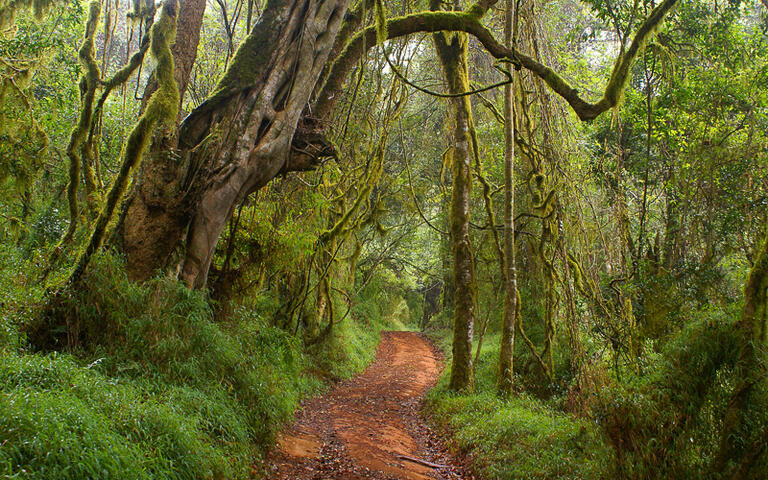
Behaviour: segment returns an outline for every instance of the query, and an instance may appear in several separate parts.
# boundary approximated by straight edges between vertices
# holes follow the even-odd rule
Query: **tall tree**
[[[517,278],[515,260],[514,231],[515,227],[514,220],[515,181],[514,174],[515,157],[514,150],[515,122],[513,109],[514,101],[514,85],[510,83],[504,86],[504,103],[503,107],[504,127],[504,242],[504,269],[503,273],[504,287],[504,309],[501,334],[498,389],[501,395],[511,395],[514,383],[514,368],[513,358],[517,308],[518,299],[517,294]],[[505,15],[504,38],[506,47],[512,49],[514,4],[513,0],[505,0]]]
[[[452,175],[452,183],[450,213],[450,229],[453,259],[454,303],[454,318],[452,356],[452,367],[449,388],[455,391],[471,391],[473,387],[472,345],[475,316],[476,288],[473,253],[470,238],[470,208],[472,176],[471,172],[473,141],[471,104],[467,95],[462,95],[470,91],[467,60],[468,36],[464,33],[437,33],[432,36],[444,73],[449,93],[456,96],[451,99],[454,115],[453,131],[449,153],[451,157]],[[440,3],[433,2],[432,7],[436,9]]]

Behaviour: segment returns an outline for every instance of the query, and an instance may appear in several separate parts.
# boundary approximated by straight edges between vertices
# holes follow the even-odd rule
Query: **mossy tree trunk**
[[[109,226],[122,199],[135,167],[139,165],[156,129],[163,129],[175,120],[179,103],[179,91],[173,75],[174,67],[171,46],[175,40],[178,0],[166,0],[163,4],[160,17],[151,30],[150,50],[157,63],[156,75],[158,80],[158,88],[149,101],[145,110],[133,128],[127,139],[121,155],[121,167],[106,197],[105,202],[96,221],[86,248],[80,255],[75,267],[66,284],[77,285],[80,281],[93,254],[101,248]]]
[[[178,148],[171,146],[162,154],[148,161],[147,170],[158,174],[139,177],[137,190],[146,189],[158,195],[138,200],[146,204],[127,211],[123,227],[123,243],[135,278],[145,278],[169,259],[187,226],[186,247],[181,264],[181,277],[189,286],[199,288],[205,285],[209,268],[219,236],[237,205],[250,194],[263,186],[282,170],[300,170],[302,165],[288,165],[297,159],[289,155],[301,114],[325,65],[349,0],[277,0],[268,4],[260,21],[243,43],[213,95],[185,119],[178,133]]]
[[[451,99],[455,117],[451,151],[451,162],[453,175],[450,212],[450,228],[453,258],[454,302],[454,322],[452,352],[452,367],[449,388],[454,391],[471,391],[473,387],[472,346],[475,311],[476,287],[473,254],[470,238],[470,222],[472,139],[470,131],[472,119],[471,106],[468,95]],[[470,91],[468,75],[467,54],[468,36],[464,33],[437,33],[432,36],[445,76],[449,93],[458,94]]]
[[[207,0],[180,0],[177,22],[177,39],[171,49],[174,61],[174,76],[180,92],[180,100],[182,100],[187,89],[190,77],[197,55],[197,51],[200,39],[202,24]],[[142,97],[142,110],[147,102],[158,86],[157,81],[153,76],[147,84]],[[183,113],[180,108],[179,114]]]
[[[441,260],[443,282],[442,305],[442,310],[452,313],[454,308],[454,289],[455,291],[453,268],[453,263],[450,237],[446,235],[441,235],[439,246],[440,246],[439,253]],[[450,228],[450,202],[446,195],[442,199],[440,207],[444,225],[442,228],[448,231]],[[439,181],[443,182],[442,177]],[[448,183],[446,178],[445,184]]]
[[[514,376],[513,359],[517,305],[517,283],[515,250],[514,241],[514,209],[515,191],[514,166],[515,162],[514,149],[514,86],[508,83],[504,88],[504,99],[503,114],[505,119],[504,132],[505,141],[504,158],[504,176],[505,180],[504,191],[504,269],[502,273],[505,293],[500,348],[498,390],[501,395],[506,396],[511,395],[514,384]],[[512,33],[514,5],[513,0],[506,0],[505,37],[505,44],[508,48],[512,47]]]
[[[177,147],[177,139],[170,130],[156,132],[147,158],[141,165],[136,186],[126,205],[124,217],[120,225],[122,248],[130,260],[127,265],[129,275],[136,279],[146,279],[158,270],[166,266],[170,256],[180,242],[185,225],[185,212],[177,195],[177,180],[181,166],[176,156],[168,153]],[[174,77],[179,89],[181,101],[187,88],[191,72],[196,58],[206,0],[182,0],[179,5],[177,39],[172,48],[174,63]],[[157,80],[153,74],[144,91],[142,109],[146,108],[146,103],[157,88]]]
[[[191,191],[196,193],[195,210],[186,240],[186,250],[180,277],[189,285],[198,288],[205,285],[208,271],[220,233],[237,205],[249,195],[263,186],[289,165],[291,144],[302,112],[323,69],[347,7],[348,0],[279,0],[268,4],[261,21],[239,49],[215,94],[185,120],[179,135],[181,151],[189,154],[188,166],[207,173],[191,184]]]

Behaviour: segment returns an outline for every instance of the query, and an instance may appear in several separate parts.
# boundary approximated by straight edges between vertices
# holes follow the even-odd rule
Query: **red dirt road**
[[[435,349],[421,334],[412,332],[384,332],[375,361],[361,374],[350,381],[339,384],[328,393],[305,404],[294,425],[281,436],[279,447],[270,460],[269,477],[276,480],[328,480],[387,479],[418,480],[440,479],[444,480],[473,479],[455,464],[442,447],[442,443],[421,420],[417,410],[424,393],[436,382],[441,370],[441,361]]]

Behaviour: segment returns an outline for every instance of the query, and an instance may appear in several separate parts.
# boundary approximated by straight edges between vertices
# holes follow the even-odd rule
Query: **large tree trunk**
[[[448,388],[454,391],[471,391],[473,387],[472,348],[473,331],[475,311],[475,292],[476,288],[473,255],[470,239],[471,166],[472,138],[470,133],[471,123],[471,106],[468,95],[451,99],[455,114],[455,122],[451,149],[453,182],[452,187],[450,217],[451,238],[454,262],[453,266],[454,294],[454,320],[452,369]],[[460,94],[470,90],[467,63],[467,52],[468,36],[463,33],[439,33],[432,36],[444,71],[450,94]]]
[[[291,147],[301,114],[325,64],[347,7],[348,0],[279,0],[269,3],[262,17],[238,51],[213,96],[191,113],[184,121],[178,133],[178,148],[174,149],[172,144],[163,152],[148,159],[146,173],[139,178],[136,195],[127,211],[123,226],[123,242],[133,276],[138,279],[146,278],[168,262],[182,235],[187,229],[186,246],[181,265],[181,277],[190,286],[198,288],[204,286],[219,236],[237,204],[277,175],[280,171],[301,169],[302,165],[289,164]],[[326,153],[322,144],[317,153]]]
[[[167,153],[176,148],[177,139],[165,131],[156,133],[147,160],[141,163],[137,184],[127,204],[120,228],[122,247],[128,259],[127,268],[130,277],[139,280],[147,279],[158,270],[167,265],[170,255],[178,245],[185,227],[185,217],[180,200],[176,195],[175,181],[179,172],[179,167],[176,157]],[[174,61],[174,77],[179,89],[181,105],[196,58],[206,0],[182,0],[179,5],[177,38],[172,50]],[[157,81],[153,74],[144,91],[141,111],[157,88]]]

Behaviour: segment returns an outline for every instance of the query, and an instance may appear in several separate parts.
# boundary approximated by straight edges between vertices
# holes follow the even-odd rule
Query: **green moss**
[[[666,0],[654,9],[643,24],[639,27],[627,51],[618,57],[605,90],[603,97],[599,103],[609,108],[616,106],[620,101],[629,79],[630,68],[637,57],[643,50],[646,44],[650,41],[661,26],[666,16],[677,4],[677,0]]]
[[[69,242],[73,237],[79,221],[78,190],[81,171],[91,168],[89,163],[83,159],[84,149],[90,148],[86,143],[91,123],[95,92],[100,80],[100,72],[95,57],[95,35],[100,18],[101,6],[99,1],[95,0],[89,4],[89,12],[82,43],[78,52],[79,61],[84,68],[84,72],[80,80],[81,103],[77,126],[72,130],[67,148],[67,155],[69,162],[69,181],[67,189],[67,193],[70,221],[69,227],[58,248],[63,244]],[[91,172],[86,172],[86,179],[92,178]],[[57,248],[51,261],[53,263],[57,254]],[[93,185],[89,182],[90,189]]]
[[[155,74],[158,84],[158,88],[151,97],[144,112],[129,135],[122,156],[122,166],[106,198],[105,204],[96,221],[89,243],[80,257],[74,270],[67,283],[72,286],[77,283],[84,272],[92,255],[101,247],[107,228],[126,189],[133,169],[138,165],[149,146],[156,126],[175,121],[180,101],[179,90],[173,75],[174,65],[172,53],[170,47],[175,39],[176,31],[177,1],[166,1],[163,6],[159,20],[152,26],[150,50],[157,61]]]
[[[483,17],[486,12],[484,9],[477,4],[473,4],[464,11],[467,16],[476,18],[478,20]]]
[[[366,214],[370,207],[370,193],[374,187],[378,185],[383,169],[385,149],[388,136],[384,135],[380,140],[375,152],[375,156],[374,163],[370,169],[359,192],[352,205],[346,210],[338,221],[329,229],[321,233],[317,239],[320,244],[326,245],[343,235],[352,232],[356,227],[356,222],[350,223],[355,214],[361,223],[367,218]],[[366,204],[366,211],[359,215],[357,215],[360,209],[363,204]]]
[[[378,44],[383,44],[387,39],[386,14],[385,8],[382,0],[375,0],[374,4],[376,36]]]
[[[198,115],[210,111],[235,94],[254,84],[264,74],[264,70],[269,64],[268,60],[274,50],[273,46],[278,40],[282,30],[279,24],[282,20],[280,16],[280,3],[286,0],[269,0],[262,17],[236,51],[229,66],[218,83],[213,93],[194,113]]]
[[[154,0],[132,0],[132,9],[127,13],[127,17],[134,22],[141,22],[146,18],[150,16],[154,16],[156,9],[155,5]]]

